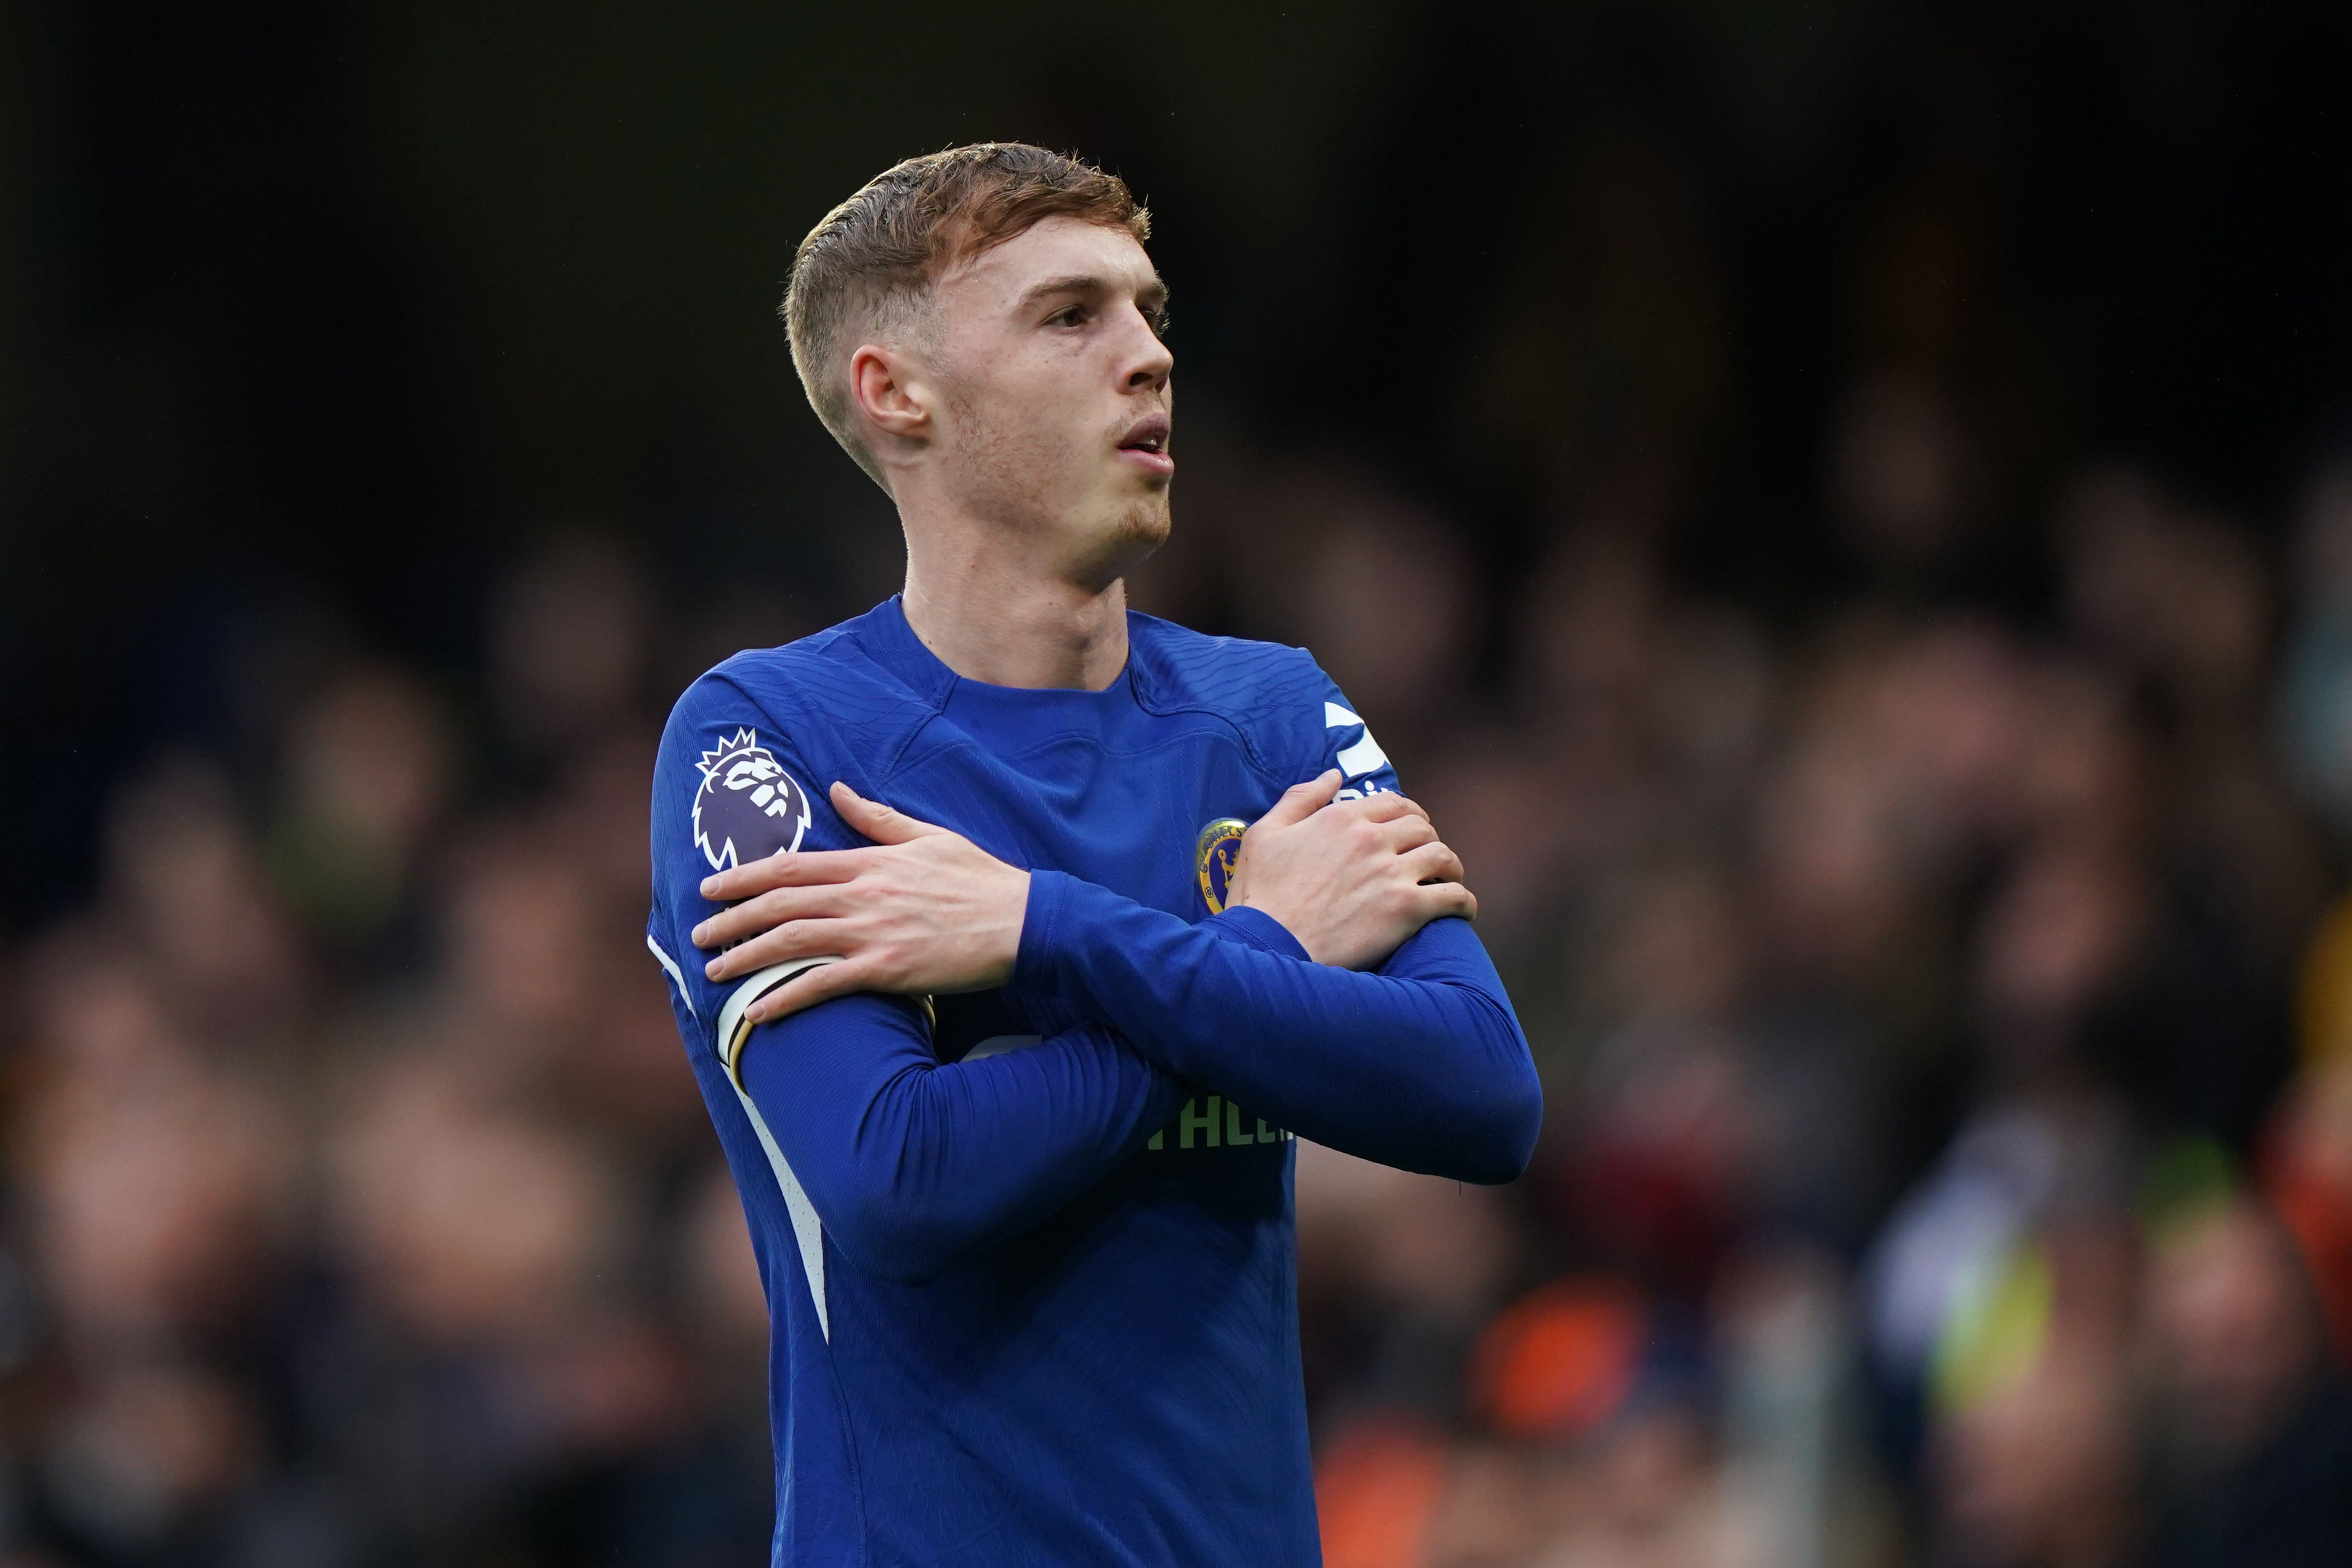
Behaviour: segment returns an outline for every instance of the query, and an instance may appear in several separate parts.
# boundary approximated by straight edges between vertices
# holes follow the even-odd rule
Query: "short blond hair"
[[[884,477],[851,420],[845,356],[855,347],[851,334],[911,322],[931,286],[945,271],[1024,233],[1043,219],[1061,215],[1126,231],[1140,244],[1150,237],[1150,212],[1135,201],[1123,181],[1081,161],[1028,144],[989,142],[959,147],[907,160],[878,175],[831,212],[799,244],[780,315],[786,327],[796,370],[817,417],[877,484]]]

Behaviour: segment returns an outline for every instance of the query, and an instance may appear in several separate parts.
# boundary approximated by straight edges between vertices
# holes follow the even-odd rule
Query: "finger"
[[[1425,821],[1430,820],[1428,811],[1417,802],[1401,794],[1389,790],[1365,796],[1360,806],[1369,820],[1378,821],[1399,820],[1408,816],[1414,816]]]
[[[1458,917],[1469,920],[1476,919],[1477,904],[1475,896],[1467,887],[1457,882],[1441,882],[1416,888],[1416,907],[1423,923],[1444,917]]]
[[[848,882],[857,873],[868,852],[861,849],[781,852],[714,873],[698,884],[702,897],[712,902],[733,903],[781,887]]]
[[[1258,821],[1257,826],[1283,827],[1296,824],[1330,802],[1341,785],[1343,776],[1337,768],[1327,770],[1317,778],[1288,789]]]
[[[837,919],[794,920],[761,934],[714,957],[706,966],[706,977],[717,984],[789,960],[832,955],[853,956],[857,944],[855,929],[849,922]]]
[[[947,833],[947,829],[915,819],[887,805],[861,797],[847,783],[836,781],[830,789],[830,799],[844,821],[856,831],[878,844],[898,844],[919,837]]]
[[[783,922],[844,913],[848,896],[843,883],[806,887],[796,886],[774,889],[715,914],[692,929],[689,939],[699,948],[715,949],[740,942]]]
[[[745,1010],[745,1019],[755,1025],[774,1021],[835,997],[871,988],[866,967],[849,959],[839,963],[823,965],[801,974],[759,999]]]
[[[1438,841],[1436,831],[1425,817],[1409,815],[1376,825],[1374,830],[1380,839],[1391,852],[1402,855]]]
[[[1462,883],[1465,880],[1463,865],[1456,853],[1442,841],[1433,840],[1400,855],[1400,861],[1404,869],[1414,876],[1415,883]]]

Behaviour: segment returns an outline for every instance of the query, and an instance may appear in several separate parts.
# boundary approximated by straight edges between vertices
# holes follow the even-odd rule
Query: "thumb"
[[[1286,827],[1299,822],[1330,802],[1342,782],[1343,775],[1336,767],[1327,770],[1317,778],[1289,788],[1259,821],[1259,826]]]
[[[898,844],[920,837],[942,833],[947,830],[919,821],[887,805],[863,798],[845,782],[835,781],[829,791],[831,801],[841,817],[850,827],[877,844]]]

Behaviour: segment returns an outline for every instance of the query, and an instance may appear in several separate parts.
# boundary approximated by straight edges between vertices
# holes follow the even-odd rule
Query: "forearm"
[[[1179,1083],[1097,1026],[1080,1026],[1027,1049],[970,1062],[940,1066],[913,1009],[895,998],[858,994],[759,1027],[741,1058],[744,1084],[839,1250],[857,1268],[913,1283],[1037,1222],[1093,1185],[1134,1150],[1183,1097]]]
[[[1058,873],[1034,873],[1015,982],[1052,990],[1124,1036],[1142,1056],[1173,1074],[1249,1103],[1253,1109],[1318,1142],[1393,1166],[1485,1182],[1509,1180],[1526,1166],[1540,1120],[1540,1096],[1525,1040],[1491,964],[1465,922],[1436,921],[1403,946],[1379,974],[1314,965],[1275,921],[1240,911],[1196,925]]]

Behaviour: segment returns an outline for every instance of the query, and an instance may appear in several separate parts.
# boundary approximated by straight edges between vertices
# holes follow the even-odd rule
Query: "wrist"
[[[1028,905],[1032,891],[1032,874],[1026,870],[1014,868],[1009,883],[1005,909],[1010,921],[1001,939],[997,958],[1002,976],[1008,982],[1018,967],[1023,941],[1028,925]]]
[[[1260,949],[1307,962],[1315,961],[1299,937],[1276,915],[1260,907],[1244,904],[1230,905],[1221,914],[1212,916],[1208,924],[1223,935]]]

